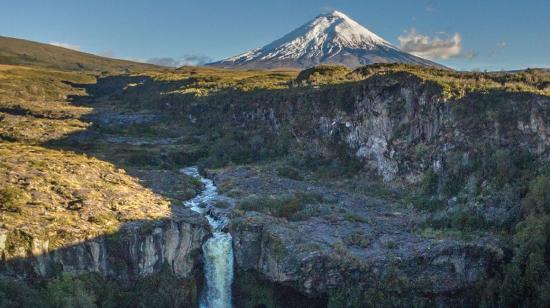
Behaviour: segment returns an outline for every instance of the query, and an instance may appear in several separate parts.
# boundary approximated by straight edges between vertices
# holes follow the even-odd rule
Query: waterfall
[[[231,286],[233,279],[233,256],[232,239],[231,235],[223,230],[227,222],[226,218],[215,217],[207,213],[208,208],[216,201],[220,198],[216,187],[212,181],[201,176],[196,167],[189,167],[181,170],[186,174],[194,177],[200,180],[204,185],[204,190],[194,198],[187,201],[183,204],[193,210],[205,216],[214,230],[213,236],[204,243],[202,248],[204,259],[204,269],[206,285],[204,290],[200,297],[200,308],[226,308],[231,307]]]
[[[232,239],[230,234],[221,232],[215,232],[213,237],[204,244],[203,249],[205,260],[206,292],[201,303],[201,307],[231,307],[231,286],[233,278],[233,262]]]

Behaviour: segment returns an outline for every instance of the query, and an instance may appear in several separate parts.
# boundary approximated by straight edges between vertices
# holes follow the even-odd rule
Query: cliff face
[[[305,235],[295,226],[276,223],[264,216],[233,221],[232,233],[234,240],[236,262],[239,269],[259,273],[263,279],[290,287],[312,298],[321,298],[341,292],[346,296],[354,296],[359,300],[364,292],[381,292],[386,299],[395,303],[415,299],[450,304],[458,300],[473,303],[478,301],[469,293],[503,257],[502,250],[492,247],[492,242],[486,239],[475,243],[463,243],[451,240],[431,242],[403,235],[390,243],[396,246],[389,251],[382,245],[374,243],[359,253],[353,246],[341,247],[319,236]],[[416,249],[409,247],[404,236],[413,241]],[[382,240],[392,235],[380,235]],[[368,300],[375,300],[374,296]]]
[[[0,235],[0,252],[3,256],[2,265],[2,275],[24,279],[34,279],[47,278],[62,271],[75,274],[90,272],[97,273],[106,278],[112,279],[124,285],[130,285],[139,279],[160,272],[164,267],[168,267],[177,278],[184,280],[193,280],[201,275],[197,273],[201,260],[201,245],[211,233],[207,224],[202,218],[192,215],[150,222],[133,222],[125,226],[115,234],[90,239],[54,250],[48,250],[49,242],[32,238],[30,251],[16,251],[18,257],[12,257],[6,244],[10,242],[10,236],[25,236],[17,231],[10,233],[3,229]]]
[[[251,94],[221,96],[211,102],[190,104],[185,112],[193,122],[228,127],[248,133],[250,138],[290,135],[297,146],[288,150],[315,157],[355,159],[386,182],[409,187],[413,184],[422,183],[428,173],[436,173],[439,179],[430,195],[418,205],[406,200],[398,208],[392,208],[388,200],[374,205],[337,194],[338,205],[326,210],[320,209],[311,217],[299,222],[276,218],[269,212],[260,214],[247,210],[233,218],[231,227],[237,267],[258,274],[266,280],[290,287],[313,298],[328,297],[357,298],[360,304],[376,299],[378,295],[394,297],[392,304],[418,298],[433,303],[472,305],[479,304],[479,285],[503,264],[507,244],[495,240],[488,230],[497,230],[519,216],[521,193],[503,202],[495,198],[503,193],[487,186],[495,177],[491,172],[473,174],[478,166],[499,156],[483,156],[487,153],[528,153],[529,160],[548,161],[550,142],[550,97],[533,93],[487,90],[448,96],[440,85],[405,72],[375,76],[359,82],[324,87],[283,91],[259,91]],[[266,195],[267,200],[301,187],[295,180],[282,188],[273,188],[285,180],[275,179],[257,183],[252,181],[253,175],[234,172],[232,181],[237,195]],[[463,232],[481,231],[470,240],[444,233],[454,228]],[[341,212],[347,212],[364,217],[359,219],[349,219]],[[423,235],[432,229],[443,229],[439,235]],[[304,191],[319,191],[315,188],[302,187]],[[437,205],[430,209],[430,202],[435,200]],[[475,188],[468,191],[466,183]],[[273,173],[262,177],[272,178]]]
[[[374,170],[387,181],[398,180],[417,182],[425,171],[431,168],[437,171],[444,163],[446,155],[455,150],[475,152],[478,145],[485,144],[497,147],[514,147],[526,149],[539,157],[548,157],[550,142],[549,108],[550,98],[532,93],[517,93],[498,91],[474,92],[455,99],[445,98],[441,87],[433,82],[424,80],[406,72],[384,76],[376,76],[360,82],[308,90],[260,92],[241,96],[217,99],[215,104],[207,107],[199,104],[193,105],[187,110],[191,119],[208,122],[212,114],[221,114],[235,126],[250,130],[262,128],[278,133],[287,130],[310,151],[329,157],[335,153],[344,150],[361,161],[363,165]]]

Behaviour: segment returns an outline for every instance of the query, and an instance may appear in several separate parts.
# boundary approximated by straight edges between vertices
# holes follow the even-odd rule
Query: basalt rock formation
[[[158,272],[167,265],[178,278],[185,279],[193,278],[193,274],[200,262],[200,247],[210,233],[208,226],[202,221],[193,215],[189,216],[152,222],[136,222],[124,227],[115,234],[91,239],[54,250],[49,249],[47,240],[33,239],[30,254],[24,257],[13,257],[5,243],[14,242],[9,236],[16,236],[3,231],[0,235],[0,253],[9,261],[3,261],[2,274],[23,279],[38,279],[51,277],[61,271],[70,273],[91,272],[98,273],[105,277],[117,280],[126,285],[133,283],[139,279]]]
[[[502,91],[474,92],[458,98],[446,98],[440,85],[407,73],[395,73],[386,75],[376,76],[354,83],[308,90],[258,92],[250,94],[217,99],[211,105],[191,104],[185,108],[188,116],[202,123],[222,122],[245,131],[266,129],[279,135],[286,129],[311,152],[328,157],[343,151],[360,160],[364,166],[372,169],[386,181],[418,182],[427,170],[441,170],[448,154],[454,151],[464,151],[466,156],[480,150],[476,146],[485,144],[496,147],[525,149],[537,157],[548,158],[550,144],[549,97],[530,93],[513,93]]]

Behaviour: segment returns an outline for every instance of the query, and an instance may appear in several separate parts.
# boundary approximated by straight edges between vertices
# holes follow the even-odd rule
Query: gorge
[[[477,306],[490,303],[544,303],[546,272],[535,275],[532,268],[544,268],[546,260],[549,126],[549,73],[536,70],[508,73],[467,73],[411,65],[385,64],[350,69],[337,66],[321,66],[302,71],[242,71],[189,67],[174,70],[104,73],[62,72],[45,68],[3,67],[0,114],[1,217],[0,234],[0,299],[8,305],[32,306],[171,307],[337,307],[392,306]]]

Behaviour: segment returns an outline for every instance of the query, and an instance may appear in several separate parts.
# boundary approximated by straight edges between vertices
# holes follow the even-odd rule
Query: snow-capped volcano
[[[254,49],[239,55],[208,64],[223,67],[258,68],[271,68],[282,67],[305,68],[324,63],[333,63],[346,65],[352,67],[375,63],[391,63],[395,62],[427,65],[432,66],[440,66],[435,63],[415,56],[402,51],[374,33],[370,31],[341,12],[334,11],[330,13],[319,15],[314,19],[279,39],[263,47]]]

